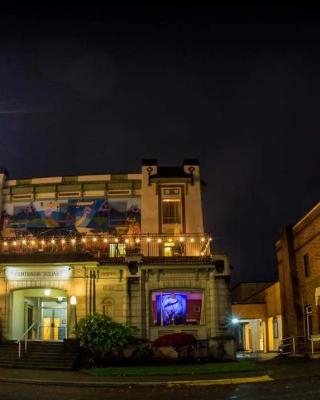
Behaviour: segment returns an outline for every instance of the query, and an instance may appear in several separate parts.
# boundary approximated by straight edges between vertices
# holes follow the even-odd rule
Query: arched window
[[[115,317],[114,316],[114,300],[110,298],[105,298],[103,302],[103,314],[111,318]]]

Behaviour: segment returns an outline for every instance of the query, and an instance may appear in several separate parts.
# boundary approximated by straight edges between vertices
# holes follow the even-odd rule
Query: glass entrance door
[[[67,331],[67,301],[42,301],[41,306],[41,322],[40,326],[41,338],[42,340],[51,341],[55,341],[62,340],[66,337]]]

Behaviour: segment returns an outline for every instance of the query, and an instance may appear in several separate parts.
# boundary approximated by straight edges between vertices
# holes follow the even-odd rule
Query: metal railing
[[[37,325],[37,322],[33,322],[23,334],[17,341],[18,345],[18,358],[21,359],[21,343],[24,339],[24,352],[27,352],[28,336],[29,332]]]
[[[281,353],[285,355],[289,354],[293,354],[302,353],[308,352],[308,348],[310,345],[310,341],[304,336],[290,336],[292,337],[283,338],[279,347]]]
[[[123,234],[111,235],[103,233],[80,235],[75,233],[66,236],[56,235],[38,235],[26,236],[15,238],[0,239],[0,253],[5,254],[51,253],[79,253],[98,252],[109,257],[117,257],[126,256],[126,254],[139,253],[145,256],[194,256],[198,257],[209,256],[212,254],[212,239],[209,235],[202,233],[174,234]]]

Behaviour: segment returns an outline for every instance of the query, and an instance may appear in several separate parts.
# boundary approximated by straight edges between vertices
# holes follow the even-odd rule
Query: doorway
[[[60,341],[67,337],[67,329],[68,309],[67,294],[65,290],[49,288],[29,288],[27,289],[19,289],[11,291],[10,314],[10,323],[8,339],[15,340],[19,340],[25,333],[29,329],[27,336],[29,340]]]
[[[67,330],[67,302],[65,297],[60,300],[41,301],[41,316],[39,334],[40,332],[40,339],[46,341],[57,341],[62,340],[66,338]]]

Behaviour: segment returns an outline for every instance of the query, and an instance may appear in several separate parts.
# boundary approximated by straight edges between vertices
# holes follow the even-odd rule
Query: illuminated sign
[[[7,267],[5,273],[7,280],[66,280],[71,278],[72,274],[72,269],[66,265],[62,267],[40,267],[36,268],[32,267]]]

